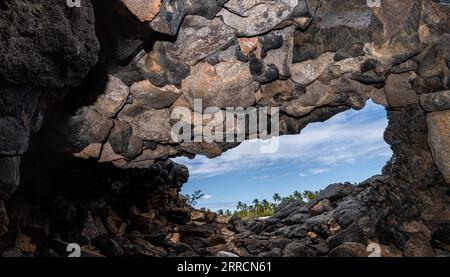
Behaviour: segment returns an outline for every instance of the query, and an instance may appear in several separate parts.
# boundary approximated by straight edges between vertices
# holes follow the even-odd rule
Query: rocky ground
[[[1,255],[5,257],[59,257],[68,255],[66,248],[69,243],[77,243],[82,246],[82,257],[136,257],[140,256],[161,257],[221,256],[262,257],[288,257],[347,256],[366,257],[371,254],[367,248],[374,243],[380,246],[379,255],[388,257],[450,256],[450,189],[443,183],[418,191],[411,191],[409,184],[384,176],[376,176],[356,186],[348,183],[330,185],[315,199],[308,203],[297,200],[282,202],[272,217],[262,220],[243,221],[238,217],[223,217],[211,212],[196,210],[187,204],[185,198],[179,194],[182,184],[189,178],[186,167],[170,162],[157,164],[146,170],[129,170],[119,171],[110,167],[97,168],[72,161],[61,161],[60,174],[42,175],[42,168],[36,167],[37,174],[28,187],[21,187],[21,198],[15,198],[6,203],[10,213],[9,231],[0,240]],[[43,194],[44,187],[51,194]],[[70,170],[65,169],[70,164]]]
[[[382,0],[382,7],[369,7],[366,0],[279,0],[275,1],[255,0],[150,0],[82,1],[82,8],[68,8],[64,1],[0,0],[0,203],[0,250],[3,256],[62,256],[67,242],[78,242],[86,255],[135,256],[217,255],[221,250],[239,255],[286,256],[365,256],[368,244],[378,243],[384,256],[446,256],[449,250],[450,114],[450,6],[448,1],[422,0]],[[345,184],[330,186],[316,201],[283,203],[273,217],[264,221],[243,222],[236,218],[228,220],[209,213],[194,211],[178,193],[189,175],[185,168],[170,161],[171,157],[203,155],[215,158],[239,143],[175,141],[171,135],[174,122],[170,112],[182,107],[194,114],[194,99],[202,99],[204,106],[216,106],[223,114],[226,107],[276,107],[280,109],[280,135],[297,134],[309,123],[323,121],[347,109],[362,109],[368,99],[386,107],[390,121],[384,137],[394,153],[382,174],[355,187]],[[199,123],[185,122],[191,128]]]

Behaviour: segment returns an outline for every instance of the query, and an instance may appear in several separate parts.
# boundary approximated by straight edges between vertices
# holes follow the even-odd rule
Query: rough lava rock
[[[89,0],[85,2],[82,8],[74,9],[68,8],[65,2],[54,0],[47,1],[43,3],[29,0],[24,1],[4,0],[4,4],[9,8],[2,11],[0,33],[2,37],[0,45],[0,80],[7,83],[33,85],[39,87],[54,87],[61,88],[79,85],[91,68],[96,64],[99,47],[99,43],[95,33],[95,24],[94,11]]]

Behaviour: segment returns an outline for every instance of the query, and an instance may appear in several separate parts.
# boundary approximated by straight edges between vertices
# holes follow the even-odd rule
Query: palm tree
[[[265,216],[270,213],[270,204],[265,198],[261,203],[263,216]]]
[[[254,199],[252,203],[256,206],[254,207],[259,206],[260,201],[258,199]]]
[[[236,207],[238,211],[242,211],[243,209],[243,204],[240,200],[239,203],[238,201]]]
[[[310,201],[318,197],[321,192],[323,191],[321,190],[315,192],[309,191],[305,191],[303,194],[303,198],[307,200],[308,201]]]
[[[277,204],[276,203],[272,203],[271,206],[272,211],[274,211],[274,213],[277,208]]]
[[[254,204],[253,208],[253,212],[256,216],[259,212],[260,208],[260,201],[258,199],[254,199],[252,203]]]
[[[293,194],[294,199],[301,200],[303,200],[303,196],[301,192],[300,194],[300,192],[296,190]]]
[[[273,195],[273,199],[276,203],[281,202],[282,199],[279,193],[276,193]]]

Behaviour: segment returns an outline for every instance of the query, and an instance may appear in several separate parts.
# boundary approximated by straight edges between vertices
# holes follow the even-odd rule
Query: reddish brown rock
[[[16,247],[21,251],[30,255],[34,255],[37,249],[37,245],[36,244],[31,242],[31,238],[28,236],[24,234],[19,234],[19,235],[16,241]]]
[[[150,22],[157,16],[160,11],[160,7],[162,2],[162,0],[122,0],[122,1],[129,10],[137,17],[142,21],[150,21]]]
[[[247,56],[252,52],[258,48],[258,37],[254,37],[248,38],[244,37],[238,39],[241,50],[244,55]]]
[[[181,144],[182,150],[192,154],[200,155],[204,155],[208,157],[208,158],[212,158],[220,156],[223,152],[223,151],[216,143],[198,142],[185,142]]]
[[[77,153],[74,154],[75,157],[86,159],[91,159],[89,158],[97,159],[99,158],[102,150],[102,144],[100,143],[93,143],[84,148],[81,152]]]
[[[330,201],[328,199],[324,199],[318,203],[313,207],[310,210],[311,215],[316,216],[314,215],[319,215],[327,211],[331,211],[333,208]]]
[[[192,212],[190,217],[192,221],[199,221],[201,222],[205,220],[205,216],[204,212],[198,211],[194,211]]]
[[[417,233],[421,233],[426,236],[426,237],[431,238],[431,232],[422,222],[418,221],[413,221],[404,225],[399,228],[400,231],[412,234]]]
[[[113,148],[112,148],[110,143],[109,142],[105,144],[104,143],[102,150],[101,157],[100,155],[99,163],[103,163],[110,162],[114,161],[119,160],[123,157],[122,156],[114,152]]]

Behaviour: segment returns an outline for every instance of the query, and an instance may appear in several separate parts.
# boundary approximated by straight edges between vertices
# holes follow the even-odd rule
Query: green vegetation
[[[235,214],[238,215],[243,219],[249,219],[261,217],[265,217],[273,215],[277,206],[285,201],[300,200],[308,202],[316,198],[322,191],[313,192],[311,191],[305,191],[302,193],[296,190],[293,194],[285,197],[281,197],[279,193],[275,193],[272,198],[274,202],[270,202],[265,199],[262,200],[256,199],[252,201],[252,205],[248,205],[242,202],[238,202],[234,213],[229,210],[219,210],[218,215],[231,216]]]
[[[233,216],[233,212],[232,212],[228,209],[224,211],[224,210],[221,209],[217,211],[218,215],[227,216]]]
[[[187,198],[187,203],[192,206],[196,206],[198,202],[198,200],[202,199],[205,195],[203,194],[201,190],[197,190],[192,193],[193,194],[187,195],[184,196]]]

